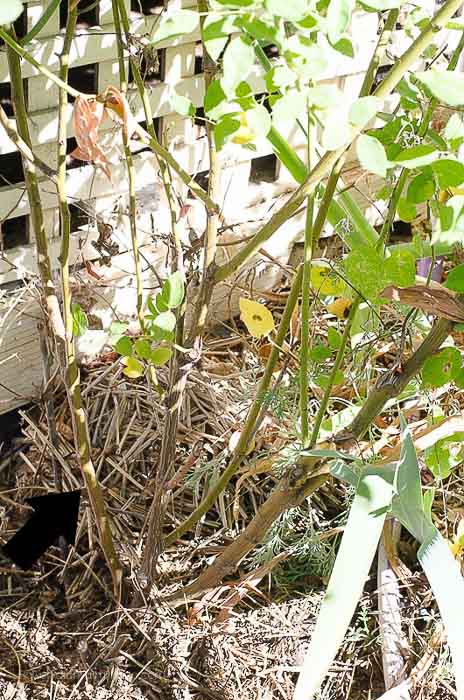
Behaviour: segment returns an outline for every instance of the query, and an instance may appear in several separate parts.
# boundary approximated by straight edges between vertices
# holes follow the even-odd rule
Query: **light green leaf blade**
[[[464,182],[464,164],[452,159],[444,158],[439,160],[438,160],[431,164],[432,169],[437,177],[438,183],[441,189],[445,189],[448,187],[457,187]]]
[[[386,177],[387,170],[389,163],[383,146],[378,139],[362,133],[357,140],[356,147],[358,158],[362,167],[366,170],[384,178]]]
[[[311,640],[311,644],[296,686],[294,700],[310,700],[318,690],[336,655],[345,635],[362,593],[378,545],[386,515],[385,511],[391,500],[392,490],[391,485],[384,479],[380,470],[367,469],[359,479],[357,492],[352,505],[337,557]],[[374,516],[373,511],[384,511],[382,514]]]
[[[351,123],[361,129],[365,127],[368,123],[382,107],[382,100],[372,95],[359,98],[352,104],[349,114],[349,119]]]
[[[159,25],[154,33],[151,42],[153,46],[169,39],[173,39],[180,36],[194,32],[199,27],[199,16],[198,12],[191,10],[187,10],[173,9],[173,11],[169,12],[162,16]]]
[[[464,104],[464,74],[459,71],[440,71],[433,68],[429,70],[415,73],[415,77],[429,89],[433,96],[443,103],[456,107]]]
[[[176,271],[170,275],[164,283],[162,288],[161,295],[162,299],[166,306],[170,309],[178,307],[182,303],[184,296],[184,283],[183,278],[180,272]]]
[[[432,531],[430,537],[423,543],[418,552],[418,559],[428,579],[436,600],[446,630],[448,643],[453,661],[453,667],[458,698],[464,698],[464,665],[462,661],[464,654],[464,608],[462,604],[464,597],[464,581],[457,563],[453,556],[447,543],[435,527],[431,525]]]
[[[309,3],[305,0],[265,0],[265,6],[269,13],[289,21],[297,21],[303,19],[308,12],[309,8]]]
[[[255,61],[255,55],[254,50],[250,42],[245,38],[241,36],[237,36],[231,40],[224,53],[223,58],[223,75],[221,79],[221,85],[226,95],[234,97],[235,90],[239,83],[246,80]]]
[[[327,12],[327,21],[328,37],[331,44],[336,44],[348,27],[350,22],[355,3],[353,0],[331,0]]]
[[[425,166],[435,161],[438,157],[438,153],[435,146],[427,144],[423,144],[411,147],[412,148],[403,149],[395,158],[393,162],[407,169],[412,169]]]
[[[21,15],[24,9],[24,6],[21,0],[3,0],[2,5],[0,8],[0,25],[7,25],[15,22],[17,18]]]

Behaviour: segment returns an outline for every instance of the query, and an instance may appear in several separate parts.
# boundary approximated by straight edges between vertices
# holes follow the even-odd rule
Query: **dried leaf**
[[[343,320],[347,318],[353,302],[351,299],[340,297],[326,307],[328,312]]]
[[[98,142],[99,130],[104,114],[104,105],[94,99],[89,99],[79,96],[74,103],[73,116],[73,123],[75,135],[78,146],[71,154],[71,156],[80,160],[92,162],[96,165],[101,167],[103,171],[111,181],[111,174],[109,168],[109,164]]]
[[[426,287],[422,285],[416,285],[404,288],[393,286],[388,286],[381,292],[381,296],[385,297],[391,300],[403,303],[435,316],[448,319],[455,322],[464,322],[464,304],[455,293],[440,285],[436,284],[432,287]]]
[[[100,99],[104,100],[104,105],[109,115],[113,120],[122,125],[125,142],[128,141],[136,130],[137,123],[131,112],[126,98],[119,89],[113,86],[108,86],[100,96]]]

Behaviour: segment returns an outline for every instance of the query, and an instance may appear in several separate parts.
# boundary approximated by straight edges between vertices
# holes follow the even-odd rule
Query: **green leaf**
[[[389,163],[383,145],[375,138],[362,133],[358,138],[356,145],[357,155],[361,165],[364,169],[385,179]]]
[[[246,118],[248,127],[250,128],[256,138],[265,138],[270,130],[272,125],[271,121],[271,117],[267,109],[262,105],[257,105],[254,107],[246,111]]]
[[[353,128],[345,118],[345,114],[341,114],[336,110],[332,110],[324,121],[325,126],[322,137],[322,145],[325,150],[329,151],[336,150],[341,147],[346,145],[351,141],[353,134]]]
[[[174,9],[161,15],[161,19],[152,37],[151,44],[155,45],[195,31],[199,26],[199,16],[198,12],[191,10]]]
[[[247,79],[251,69],[255,61],[255,55],[254,50],[249,40],[245,37],[241,36],[237,36],[232,39],[224,52],[222,64],[223,64],[223,75],[221,79],[221,85],[226,95],[230,97],[235,96],[235,89],[242,81]]]
[[[0,25],[8,25],[13,23],[21,15],[24,10],[24,6],[21,0],[3,0],[0,7]]]
[[[143,375],[144,371],[144,365],[140,361],[133,357],[124,357],[122,361],[126,365],[122,373],[129,378],[134,379],[138,378]]]
[[[374,10],[378,12],[382,12],[386,10],[395,9],[400,7],[403,1],[404,0],[363,0],[359,3],[368,9]]]
[[[88,329],[88,319],[86,314],[83,310],[80,305],[76,303],[71,303],[71,311],[73,322],[73,336],[78,337],[84,334]]]
[[[227,99],[225,94],[218,79],[214,79],[208,87],[204,100],[204,110],[205,114],[212,119],[216,119],[223,114]]]
[[[159,314],[150,326],[150,331],[153,338],[157,341],[167,340],[168,341],[172,339],[176,323],[176,316],[170,311],[166,311]]]
[[[319,109],[329,109],[340,104],[340,100],[343,99],[343,95],[337,87],[336,85],[331,84],[329,85],[321,85],[307,89],[306,93],[309,104]]]
[[[440,159],[431,164],[431,167],[436,176],[440,188],[445,189],[449,187],[456,187],[460,185],[464,182],[464,164],[452,159]]]
[[[438,153],[434,145],[430,145],[423,144],[402,150],[398,154],[394,159],[394,162],[408,169],[412,169],[424,166],[434,162],[438,158]]]
[[[446,281],[444,286],[456,292],[463,294],[464,292],[464,264],[461,264],[452,269],[448,274]]]
[[[349,121],[355,126],[359,128],[364,128],[367,124],[376,114],[382,107],[382,100],[373,96],[365,96],[357,99],[351,106],[349,114]]]
[[[121,336],[114,346],[116,352],[123,356],[131,356],[133,352],[132,341],[126,336]]]
[[[296,686],[295,699],[302,700],[310,700],[318,690],[342,643],[360,598],[374,558],[381,535],[392,493],[392,488],[380,470],[366,469],[358,479],[356,494],[352,504],[335,563],[313,632],[310,645]],[[380,511],[380,515],[373,514]]]
[[[255,0],[215,0],[219,3],[218,4],[226,6],[235,7],[247,7],[253,4]]]
[[[128,323],[116,321],[113,321],[110,327],[110,337],[112,344],[116,343],[118,339],[122,337],[128,328]]]
[[[464,104],[464,74],[458,70],[452,71],[441,71],[432,68],[426,71],[418,72],[415,75],[418,80],[425,85],[435,98],[440,102],[453,107],[457,107]]]
[[[454,151],[464,142],[464,125],[461,116],[455,113],[449,119],[443,132],[443,136],[449,144]]]
[[[428,523],[424,515],[420,471],[414,446],[409,429],[401,415],[402,434],[400,459],[397,466],[394,481],[394,496],[392,500],[392,512],[400,521],[420,542],[427,535]]]
[[[433,176],[429,173],[422,172],[415,176],[408,186],[407,195],[407,200],[415,205],[429,200],[435,193],[435,182]]]
[[[410,251],[402,249],[395,249],[388,258],[385,258],[383,272],[385,284],[392,284],[401,287],[407,287],[415,284],[416,268],[416,261],[414,256]]]
[[[145,359],[149,359],[151,352],[151,346],[148,341],[141,339],[135,340],[134,347],[135,351],[139,356],[140,358]]]
[[[342,342],[342,334],[333,327],[329,327],[327,334],[327,338],[329,346],[334,349],[340,349]]]
[[[286,89],[294,85],[298,77],[287,65],[276,65],[265,75],[266,86],[269,92],[271,93]]]
[[[230,34],[238,30],[235,21],[234,15],[224,16],[217,13],[211,12],[205,18],[203,26],[203,39],[205,43],[207,52],[214,61],[218,60],[228,41]]]
[[[454,558],[447,543],[435,527],[430,525],[430,534],[418,551],[418,559],[428,579],[439,609],[446,631],[447,640],[451,653],[457,693],[456,697],[464,697],[464,665],[461,660],[464,650],[464,610],[462,604],[464,597],[464,581],[458,563]]]
[[[183,278],[180,272],[176,271],[170,275],[164,283],[162,288],[161,295],[162,300],[167,307],[167,309],[162,309],[165,310],[175,308],[181,305],[184,298],[184,283]]]
[[[306,112],[307,106],[307,98],[301,91],[291,91],[275,101],[272,110],[272,119],[274,123],[281,124],[285,124],[294,121],[301,116],[301,114]]]
[[[238,116],[236,115],[225,114],[219,118],[214,129],[214,136],[216,148],[219,152],[234,133],[238,131],[240,127],[240,122]]]
[[[460,195],[452,196],[445,204],[438,204],[438,221],[432,237],[432,243],[440,242],[453,244],[464,240],[464,197]]]
[[[169,99],[170,104],[174,112],[186,117],[193,117],[195,114],[195,108],[190,99],[181,95],[177,94],[173,88],[171,88]]]
[[[170,359],[172,355],[172,350],[167,347],[158,347],[151,353],[150,358],[151,362],[156,366],[161,366],[166,364]]]
[[[315,362],[322,362],[332,356],[332,352],[326,345],[322,344],[317,344],[311,349],[310,354],[310,358]]]
[[[453,470],[462,460],[462,448],[461,444],[456,444],[452,445],[446,440],[441,440],[425,450],[424,455],[424,459],[427,467],[431,471],[435,478],[445,479],[449,477]]]
[[[350,23],[355,4],[354,0],[330,0],[327,12],[327,25],[328,39],[332,45],[337,43],[347,29]]]
[[[383,275],[385,260],[374,248],[366,246],[362,248],[355,248],[345,257],[344,266],[348,279],[354,288],[362,294],[367,300],[376,300],[382,290],[385,286],[385,279]]]
[[[345,36],[341,38],[331,47],[338,52],[350,58],[354,58],[355,53],[353,45],[349,37]]]
[[[408,199],[401,197],[398,202],[397,209],[397,213],[400,219],[405,222],[410,222],[414,220],[417,216],[417,212],[415,204],[411,203]]]
[[[265,0],[265,7],[269,13],[277,17],[281,17],[286,20],[291,21],[297,21],[303,19],[306,15],[308,11],[308,4],[307,0],[285,0],[285,3],[281,0]]]
[[[425,386],[437,388],[444,385],[453,380],[460,370],[462,365],[461,353],[454,347],[446,347],[427,359],[424,364],[422,371],[422,379]]]
[[[330,380],[330,374],[318,374],[315,379],[315,383],[320,387],[325,390],[329,386]],[[337,370],[334,377],[333,386],[340,385],[344,383],[344,375],[341,370]]]

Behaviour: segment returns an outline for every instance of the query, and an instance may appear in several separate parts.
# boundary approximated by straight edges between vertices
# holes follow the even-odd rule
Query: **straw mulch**
[[[163,594],[190,582],[253,516],[274,485],[278,476],[270,471],[249,476],[240,486],[240,499],[235,494],[236,481],[192,534],[162,555],[156,586],[147,600],[140,589],[138,575],[144,525],[151,497],[164,422],[164,403],[146,381],[128,381],[116,356],[110,352],[83,371],[82,382],[94,460],[113,524],[114,534],[131,588],[132,601],[119,610],[112,599],[110,578],[100,551],[85,492],[82,497],[76,549],[50,548],[31,572],[21,572],[0,554],[0,698],[7,700],[58,700],[72,698],[95,700],[134,700],[208,698],[226,700],[289,699],[312,632],[328,571],[305,568],[305,561],[288,559],[247,587],[242,599],[225,614],[222,602],[204,600],[189,609],[170,609],[163,601]],[[224,467],[255,391],[267,349],[249,345],[238,327],[220,327],[207,339],[202,364],[189,375],[179,433],[176,469],[180,470],[167,515],[166,532],[185,518],[200,501],[214,475]],[[5,543],[30,515],[24,499],[55,490],[54,463],[62,470],[64,491],[83,487],[72,443],[71,419],[65,396],[59,387],[53,396],[57,419],[58,441],[52,444],[47,425],[44,401],[22,412],[23,434],[10,443],[0,461],[0,542]],[[374,569],[356,616],[320,698],[362,700],[381,695],[383,688]],[[412,566],[411,580],[402,597],[402,613],[411,648],[411,667],[431,659],[417,686],[421,698],[454,698],[443,638],[433,650],[428,643],[437,628],[438,615],[423,576]],[[331,564],[334,552],[333,524],[343,526],[350,492],[338,483],[324,488],[312,502],[311,528],[329,532]],[[278,453],[294,427],[288,417],[269,412],[243,473],[258,461]],[[288,536],[307,537],[308,513],[292,521]],[[460,477],[454,477],[452,507],[458,507],[463,491]],[[258,566],[250,558],[243,563],[237,577],[242,579]],[[274,295],[275,316],[282,312],[285,296]],[[160,381],[166,385],[168,372],[160,372]],[[349,395],[348,389],[340,386],[340,397]],[[414,554],[403,552],[410,566]]]

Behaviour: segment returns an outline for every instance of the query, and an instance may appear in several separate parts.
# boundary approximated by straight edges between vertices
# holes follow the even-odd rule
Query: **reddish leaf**
[[[104,105],[94,99],[89,99],[79,96],[74,103],[73,118],[73,123],[76,139],[78,146],[71,154],[72,157],[85,161],[93,162],[100,167],[111,181],[111,176],[109,168],[109,164],[98,142],[99,128],[104,115]]]
[[[126,141],[130,139],[137,127],[137,123],[131,112],[126,98],[119,89],[113,86],[108,86],[99,98],[104,100],[104,105],[109,115],[113,120],[122,125],[124,137]]]

